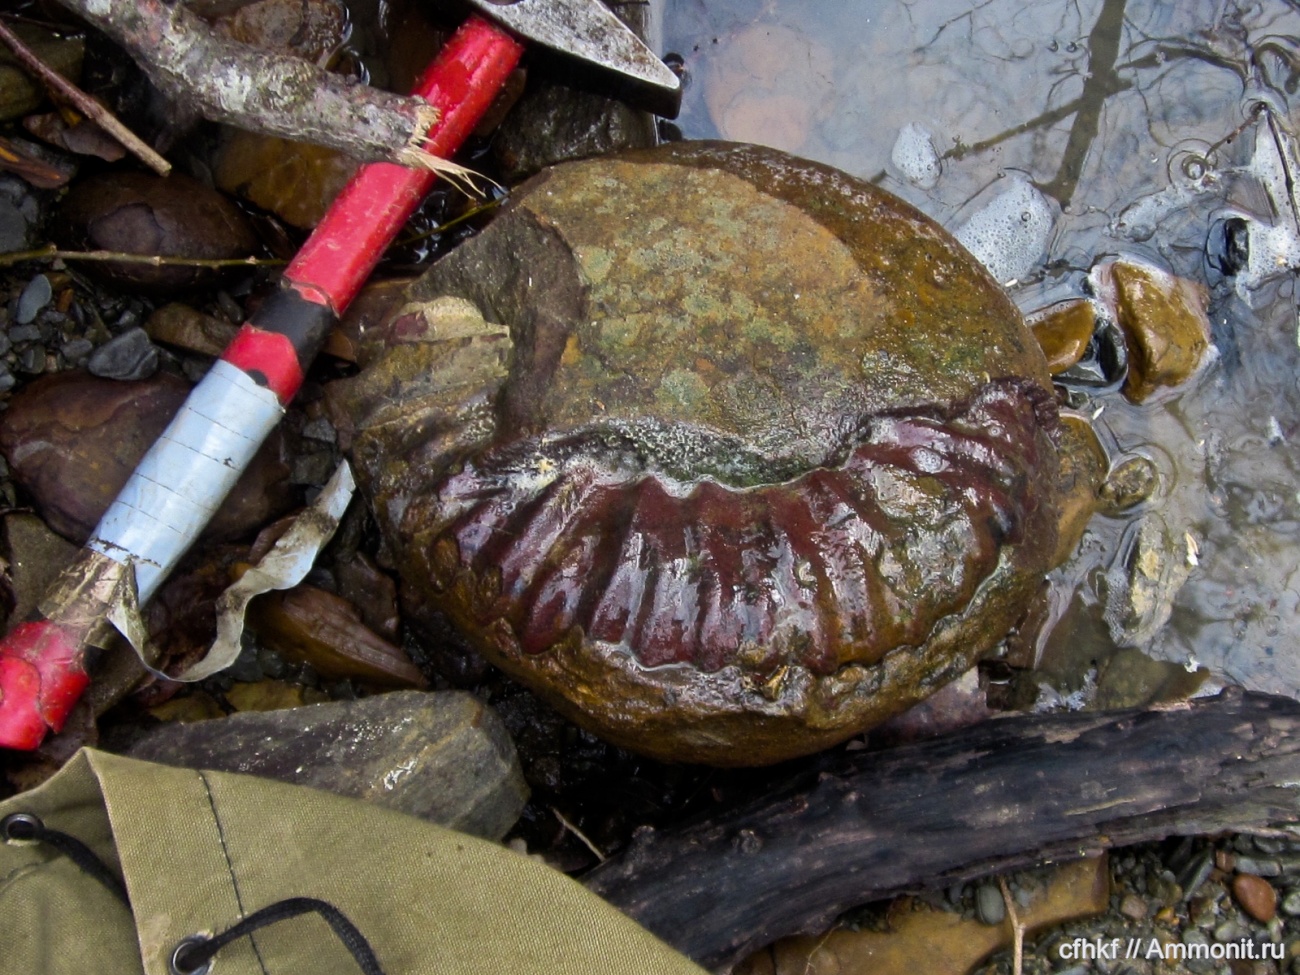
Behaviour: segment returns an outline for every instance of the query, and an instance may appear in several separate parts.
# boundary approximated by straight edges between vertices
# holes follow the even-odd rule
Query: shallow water
[[[1294,270],[1300,263],[1300,226],[1293,198],[1295,162],[1289,110],[1300,76],[1300,7],[1278,0],[1255,3],[1098,0],[872,3],[859,0],[666,0],[661,50],[680,53],[688,79],[679,126],[684,136],[759,142],[836,165],[899,194],[955,232],[986,262],[1025,311],[1086,292],[1086,271],[1100,259],[1121,254],[1152,261],[1211,288],[1216,357],[1192,382],[1136,407],[1110,387],[1074,390],[1074,405],[1092,415],[1113,461],[1141,453],[1161,472],[1158,493],[1124,519],[1095,518],[1074,560],[1053,575],[1052,622],[1039,641],[1041,673],[1063,693],[1109,683],[1110,703],[1137,703],[1197,666],[1249,687],[1300,696],[1300,478],[1300,403]],[[1225,221],[1231,217],[1250,246],[1250,261],[1230,277],[1221,272]],[[1131,613],[1133,565],[1154,570],[1143,613]],[[1169,666],[1135,665],[1134,648]]]

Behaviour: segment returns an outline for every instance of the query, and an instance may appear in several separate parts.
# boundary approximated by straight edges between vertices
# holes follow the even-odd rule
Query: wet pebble
[[[987,925],[994,925],[1002,923],[1006,916],[1005,905],[1000,889],[996,884],[986,884],[979,885],[976,891],[976,910],[980,921]]]
[[[1291,917],[1300,917],[1300,887],[1289,888],[1280,905],[1281,912]]]
[[[1096,327],[1097,309],[1090,300],[1076,299],[1052,305],[1027,317],[1027,322],[1047,359],[1049,372],[1055,375],[1070,368],[1080,361],[1089,348]]]
[[[30,186],[23,181],[11,176],[0,176],[0,253],[5,253],[24,250],[32,245],[34,232],[40,222],[40,206]]]
[[[37,274],[26,286],[19,297],[15,319],[20,325],[26,325],[33,322],[39,312],[49,304],[53,296],[53,290],[48,277],[43,274]]]
[[[1249,915],[1262,923],[1267,923],[1275,916],[1277,908],[1277,893],[1275,888],[1263,878],[1250,874],[1241,873],[1235,877],[1232,884],[1232,892],[1238,902]]]
[[[92,341],[84,337],[79,337],[66,342],[61,349],[61,353],[68,364],[75,367],[80,367],[85,365],[95,347]]]
[[[130,381],[142,380],[154,375],[160,362],[158,351],[143,328],[133,327],[95,349],[89,358],[88,367],[91,374],[103,378]]]
[[[1108,514],[1117,514],[1130,509],[1150,498],[1159,487],[1159,472],[1154,462],[1145,456],[1135,455],[1120,461],[1108,474],[1100,490],[1100,497]]]
[[[1280,861],[1240,856],[1236,860],[1236,870],[1241,873],[1254,875],[1260,877],[1276,877],[1282,873]]]
[[[226,320],[206,314],[181,303],[170,303],[159,308],[149,316],[144,326],[147,333],[154,341],[187,351],[209,356],[219,356],[237,332],[237,327]]]
[[[8,337],[11,342],[15,344],[21,344],[41,341],[41,336],[40,329],[34,324],[26,323],[11,327],[8,333]]]
[[[1192,857],[1179,873],[1177,879],[1185,894],[1189,898],[1193,896],[1208,879],[1215,868],[1214,859],[1214,850],[1206,849]]]
[[[1133,920],[1142,920],[1148,915],[1148,905],[1143,898],[1134,893],[1129,893],[1122,898],[1119,908],[1120,913]]]
[[[1180,385],[1196,373],[1211,351],[1210,326],[1206,310],[1209,297],[1204,287],[1150,265],[1127,261],[1115,261],[1094,267],[1091,279],[1100,299],[1110,310],[1126,335],[1129,353],[1129,371],[1124,384],[1124,394],[1133,402],[1143,402],[1160,388]]]

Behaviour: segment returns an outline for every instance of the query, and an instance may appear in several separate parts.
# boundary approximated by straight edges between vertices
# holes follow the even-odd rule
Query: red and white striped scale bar
[[[88,573],[97,565],[134,567],[139,603],[147,601],[202,530],[280,418],[329,331],[350,304],[389,245],[431,188],[436,174],[387,163],[370,163],[359,170],[285,271],[280,289],[247,321],[148,453],[103,517],[70,573]],[[49,730],[59,731],[89,681],[84,661],[87,621],[62,620],[55,613],[20,624],[0,645],[0,747],[34,749]],[[523,53],[523,45],[488,20],[471,15],[442,50],[412,92],[440,110],[423,147],[443,158],[453,155],[480,120]]]

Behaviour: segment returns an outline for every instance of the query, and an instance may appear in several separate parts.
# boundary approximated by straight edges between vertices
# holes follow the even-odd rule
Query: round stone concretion
[[[1055,549],[1057,506],[1056,410],[1043,355],[1000,286],[940,227],[889,194],[835,170],[762,148],[716,143],[684,143],[554,168],[525,184],[491,226],[422,276],[373,346],[374,360],[336,399],[415,619],[437,612],[451,619],[483,654],[578,722],[620,745],[661,758],[731,765],[770,763],[827,747],[905,709],[971,666],[1016,624]]]

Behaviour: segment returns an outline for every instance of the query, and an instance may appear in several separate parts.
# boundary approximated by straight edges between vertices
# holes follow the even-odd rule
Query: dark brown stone
[[[75,542],[83,542],[143,456],[179,408],[190,388],[183,380],[161,373],[147,380],[128,382],[97,378],[77,371],[42,377],[16,394],[0,420],[0,450],[8,460],[15,479],[27,492],[43,518],[58,533]],[[281,435],[275,433],[262,448],[208,527],[208,538],[239,538],[288,508],[294,501]]]
[[[56,239],[63,247],[193,259],[226,259],[250,256],[257,242],[245,217],[232,202],[198,181],[177,173],[165,178],[132,171],[115,171],[83,180],[64,198],[53,229]],[[165,294],[211,284],[219,278],[218,269],[181,266],[153,266],[141,263],[94,262],[80,269],[116,286]]]

